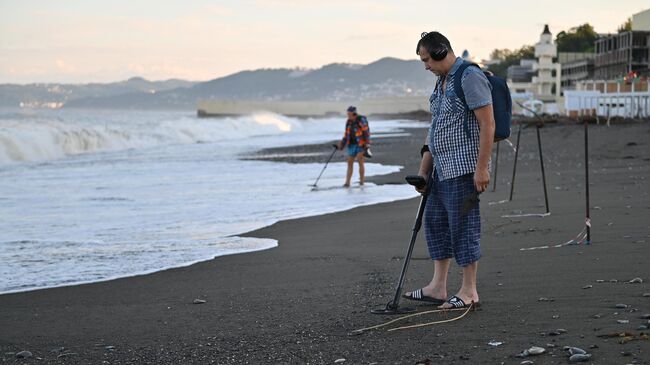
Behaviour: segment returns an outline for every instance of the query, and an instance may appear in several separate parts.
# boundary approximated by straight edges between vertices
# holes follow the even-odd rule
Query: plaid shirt
[[[433,163],[439,180],[445,180],[474,172],[478,161],[479,143],[479,125],[473,110],[492,103],[489,82],[481,70],[473,66],[468,67],[462,75],[461,84],[466,95],[467,107],[457,95],[454,86],[453,78],[456,71],[462,62],[462,58],[458,58],[448,74],[444,93],[441,92],[444,77],[439,77],[429,101],[432,115],[432,122],[427,139],[428,145],[433,157]],[[465,118],[468,119],[469,134],[465,127]]]

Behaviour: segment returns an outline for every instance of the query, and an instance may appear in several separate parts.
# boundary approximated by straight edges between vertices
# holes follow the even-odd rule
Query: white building
[[[553,63],[553,58],[557,57],[557,47],[553,41],[552,34],[546,24],[544,30],[540,37],[540,41],[535,46],[535,57],[539,60],[533,67],[533,71],[537,71],[537,75],[532,80],[533,92],[537,98],[545,102],[556,102],[560,92],[561,80],[561,69],[559,63]]]

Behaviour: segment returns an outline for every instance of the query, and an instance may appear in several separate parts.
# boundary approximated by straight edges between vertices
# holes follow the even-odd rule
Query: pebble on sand
[[[15,354],[16,358],[29,358],[33,356],[33,354],[29,351],[22,351]]]
[[[206,300],[198,299],[194,299],[193,304],[203,304],[207,302]]]
[[[643,293],[643,295],[641,296],[646,297],[650,297],[650,293]]]
[[[568,351],[570,355],[581,354],[586,354],[588,353],[584,350],[580,348],[574,347],[564,347],[566,348],[564,349]]]
[[[589,361],[589,359],[593,356],[590,354],[573,354],[575,355],[571,355],[569,359],[569,362],[573,363],[578,362],[584,362]]]
[[[542,347],[534,346],[524,351],[523,353],[529,355],[538,355],[544,353],[546,350]]]
[[[643,280],[639,277],[637,277],[632,279],[628,282],[631,283],[643,283]]]
[[[340,358],[336,360],[335,359],[334,363],[342,363],[346,361],[346,359],[344,358]]]
[[[629,320],[617,320],[617,323],[622,324],[628,324],[629,322]]]
[[[627,308],[627,305],[625,304],[619,303],[621,304],[617,304],[616,303],[615,308],[619,309],[623,309]]]
[[[534,363],[534,362],[530,360],[527,360],[523,361],[519,364],[524,365],[533,365]]]

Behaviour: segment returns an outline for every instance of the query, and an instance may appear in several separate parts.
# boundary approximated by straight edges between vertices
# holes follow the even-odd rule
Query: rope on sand
[[[520,251],[525,251],[543,249],[554,248],[558,248],[570,245],[590,244],[587,238],[588,234],[587,233],[588,228],[591,228],[591,222],[588,217],[585,222],[585,225],[582,230],[577,236],[570,240],[563,243],[551,246],[547,245],[545,246],[541,246],[526,248],[520,248]]]
[[[455,311],[464,311],[464,313],[460,316],[452,319],[440,321],[429,322],[421,324],[411,326],[399,327],[387,330],[392,331],[431,325],[449,322],[461,319],[472,309],[474,308],[474,301],[466,308],[459,308],[439,309],[420,312],[400,317],[381,324],[369,327],[353,330],[350,334],[360,334],[367,331],[381,328],[402,320],[426,314],[437,313],[443,313]]]

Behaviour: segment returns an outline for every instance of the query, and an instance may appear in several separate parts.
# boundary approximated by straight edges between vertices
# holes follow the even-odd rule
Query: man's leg
[[[423,294],[431,297],[443,299],[447,298],[447,291],[446,286],[449,269],[451,263],[451,259],[444,259],[440,260],[434,260],[434,273],[433,277],[431,281],[426,287],[422,288]]]
[[[345,182],[344,187],[349,187],[350,185],[350,183],[353,172],[354,157],[352,156],[348,156],[347,161],[347,167],[346,178]]]
[[[463,202],[475,189],[472,175],[466,175],[461,177],[455,178],[450,182],[448,193],[445,200],[445,205],[449,214],[448,217],[452,244],[454,248],[454,255],[457,262],[463,269],[463,282],[461,287],[455,295],[468,305],[472,302],[479,303],[479,297],[477,291],[477,276],[478,262],[481,256],[480,245],[480,209],[478,205],[464,215],[462,209]],[[453,307],[450,303],[445,303],[441,308],[448,308]]]
[[[364,157],[363,152],[359,152],[356,157],[359,165],[360,185],[364,185],[365,180],[365,176]]]

